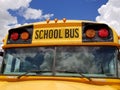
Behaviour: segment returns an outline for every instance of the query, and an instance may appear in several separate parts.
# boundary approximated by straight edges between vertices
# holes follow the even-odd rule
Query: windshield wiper
[[[91,78],[86,76],[87,75],[84,75],[80,72],[78,72],[81,76],[89,80],[89,81],[93,81],[92,80]]]
[[[51,71],[47,71],[35,70],[30,70],[26,72],[25,73],[18,76],[17,78],[19,79],[23,76],[25,76],[30,73],[34,73],[39,74],[48,72],[52,72]]]
[[[51,71],[47,71],[35,70],[30,70],[26,72],[25,73],[18,76],[17,78],[19,79],[23,76],[25,76],[30,73],[38,73],[39,74],[49,72],[53,72]],[[80,72],[67,71],[56,71],[54,72],[58,72],[71,73],[78,73],[79,74],[84,78],[89,79],[87,80],[92,81],[91,78],[88,77],[84,75]]]
[[[57,71],[55,72],[59,72],[70,73],[78,73],[79,74],[84,78],[89,79],[87,80],[92,81],[91,78],[84,75],[80,72],[67,71]]]

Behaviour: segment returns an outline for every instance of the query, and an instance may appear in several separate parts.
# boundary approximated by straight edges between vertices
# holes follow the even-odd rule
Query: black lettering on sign
[[[65,38],[69,38],[69,29],[65,29]]]
[[[54,36],[55,40],[57,38],[64,38],[60,35],[62,34],[60,29],[55,29],[54,32]]]
[[[58,38],[58,35],[59,33],[57,29],[55,29],[54,32],[54,38]]]
[[[75,38],[79,38],[79,29],[77,27],[75,30]]]
[[[53,38],[53,32],[52,28],[49,32],[49,37],[50,39]]]
[[[62,33],[60,29],[59,30],[59,38],[63,38],[62,35]]]
[[[70,30],[70,38],[74,38],[74,29],[70,29],[69,32]]]
[[[65,29],[65,38],[79,38],[79,29],[77,28],[74,28],[70,29]]]
[[[39,39],[43,39],[42,32],[43,34],[43,30],[40,30],[39,33]]]
[[[48,30],[44,30],[44,39],[48,39],[49,35],[48,37]]]
[[[64,38],[62,37],[67,38],[79,38],[79,28],[75,28],[67,29],[67,27],[64,31],[64,36],[61,35],[63,35],[61,29],[57,29],[43,30],[36,30],[35,33],[35,39],[53,39]]]
[[[42,38],[41,34],[43,31],[44,30],[38,31],[40,30],[36,30],[35,33],[35,39],[42,39],[43,37]]]
[[[35,39],[38,39],[39,34],[39,30],[36,30],[35,33]]]

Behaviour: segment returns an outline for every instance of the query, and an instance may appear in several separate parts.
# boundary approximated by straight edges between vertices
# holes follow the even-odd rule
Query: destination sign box
[[[45,28],[47,29],[43,28],[45,29],[42,28],[34,30],[34,40],[47,39],[66,39],[70,38],[70,39],[74,38],[78,39],[76,38],[80,38],[80,28],[78,27],[65,27],[61,28]]]

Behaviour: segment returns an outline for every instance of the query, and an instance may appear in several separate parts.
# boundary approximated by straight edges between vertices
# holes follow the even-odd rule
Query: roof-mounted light
[[[58,19],[56,18],[54,20],[56,24],[58,21]]]
[[[63,22],[65,23],[67,19],[65,18],[63,18]]]
[[[47,20],[46,18],[46,22],[49,23],[50,21],[49,17]]]

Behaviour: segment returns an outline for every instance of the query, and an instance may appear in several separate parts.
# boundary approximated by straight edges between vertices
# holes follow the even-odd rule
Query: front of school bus
[[[4,41],[3,49],[4,49],[3,59],[1,72],[0,79],[0,89],[3,90],[28,90],[72,90],[96,90],[100,89],[105,90],[120,90],[120,71],[118,70],[120,61],[119,60],[119,42],[118,35],[109,26],[105,24],[87,21],[73,20],[65,20],[67,19],[59,20],[55,19],[54,21],[46,20],[46,22],[41,22],[19,27],[17,28],[10,29]]]

